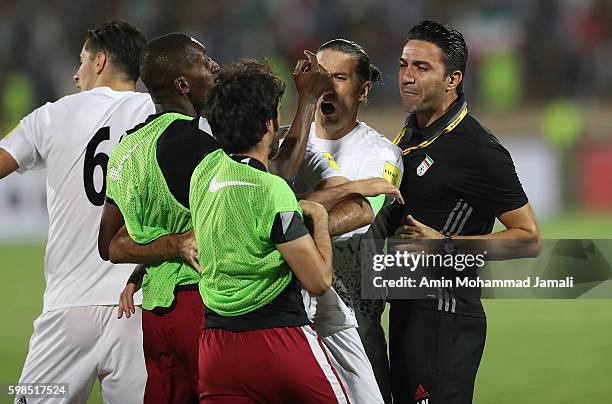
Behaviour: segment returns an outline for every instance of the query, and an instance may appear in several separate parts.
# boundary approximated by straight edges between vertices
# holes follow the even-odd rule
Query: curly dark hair
[[[408,34],[407,41],[414,40],[419,40],[431,43],[435,45],[441,50],[445,67],[445,74],[448,75],[455,71],[459,70],[465,76],[468,54],[468,49],[463,36],[460,32],[444,24],[428,20],[425,20],[411,28]],[[458,93],[462,93],[463,80],[456,89]]]
[[[285,84],[274,74],[268,61],[264,59],[260,60],[245,59],[223,67],[215,80],[215,85],[210,91],[205,102],[203,114],[209,121],[213,134],[225,151],[232,153],[240,153],[249,150],[262,140],[263,136],[267,131],[266,122],[271,119],[277,119],[278,106],[285,89]]]
[[[136,82],[139,76],[139,57],[142,47],[146,44],[146,39],[143,33],[135,26],[125,21],[114,20],[105,23],[96,29],[88,30],[86,36],[85,49],[91,53],[104,52],[114,65],[123,71],[129,80]]]

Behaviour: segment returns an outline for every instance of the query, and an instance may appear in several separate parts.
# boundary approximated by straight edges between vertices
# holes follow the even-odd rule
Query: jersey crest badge
[[[432,165],[433,165],[434,161],[430,156],[426,155],[425,159],[423,160],[417,168],[416,173],[419,176],[423,176]]]

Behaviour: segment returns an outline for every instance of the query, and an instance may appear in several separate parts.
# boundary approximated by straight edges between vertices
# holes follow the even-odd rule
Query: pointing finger
[[[319,67],[319,64],[317,58],[315,54],[308,50],[304,50],[304,53],[310,63],[311,67],[311,71],[312,70],[316,71]]]

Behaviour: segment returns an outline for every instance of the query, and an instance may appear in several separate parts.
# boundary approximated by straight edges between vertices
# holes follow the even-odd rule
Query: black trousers
[[[383,398],[386,404],[392,404],[391,385],[387,345],[383,328],[381,324],[380,317],[376,318],[363,314],[358,310],[354,310],[358,324],[358,332],[368,358],[372,366],[376,380]]]
[[[389,331],[391,381],[394,404],[468,404],[472,402],[475,379],[484,349],[486,334],[486,318],[465,316],[451,313],[412,306],[409,301],[396,301],[391,304]]]

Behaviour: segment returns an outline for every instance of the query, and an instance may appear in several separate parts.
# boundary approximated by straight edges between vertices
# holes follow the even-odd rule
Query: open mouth
[[[320,106],[321,112],[325,115],[329,115],[334,113],[335,111],[335,107],[332,103],[324,101],[322,101]]]

